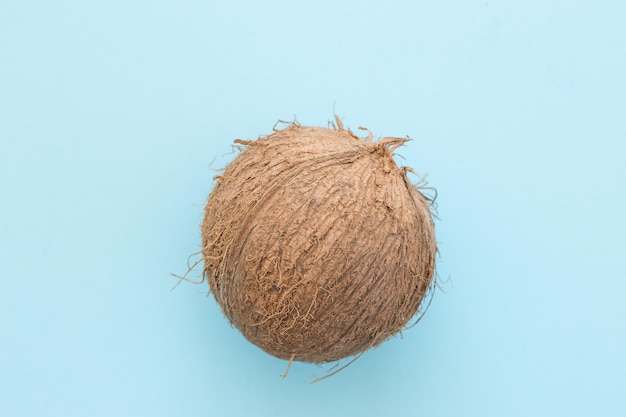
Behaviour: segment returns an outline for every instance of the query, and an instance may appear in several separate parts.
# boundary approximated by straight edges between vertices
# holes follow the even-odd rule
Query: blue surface
[[[626,172],[626,4],[622,1],[359,1],[276,2],[134,1],[13,1],[0,4],[0,282],[0,408],[5,416],[172,416],[412,416],[626,416],[626,244]],[[409,136],[416,139],[399,150],[404,163],[425,174],[439,193],[439,273],[444,282],[421,324],[367,354],[336,376],[311,386],[306,382],[328,369],[295,363],[286,381],[279,378],[287,363],[262,353],[230,327],[204,286],[183,284],[174,291],[170,272],[184,273],[186,257],[199,249],[199,223],[215,170],[232,160],[232,138],[252,139],[269,132],[277,119],[297,119],[305,125],[327,125],[335,109],[348,127],[368,126],[376,135]]]

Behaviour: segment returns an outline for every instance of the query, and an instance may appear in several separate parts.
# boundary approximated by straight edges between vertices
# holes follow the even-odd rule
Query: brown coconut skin
[[[250,341],[270,354],[283,359],[320,363],[356,355],[381,343],[404,328],[418,310],[432,284],[437,250],[429,200],[407,179],[406,169],[399,169],[392,157],[392,151],[407,140],[387,137],[379,141],[364,140],[343,129],[339,121],[339,129],[308,127],[295,124],[254,141],[236,141],[246,147],[220,176],[207,202],[202,227],[204,274],[217,301],[226,317]]]

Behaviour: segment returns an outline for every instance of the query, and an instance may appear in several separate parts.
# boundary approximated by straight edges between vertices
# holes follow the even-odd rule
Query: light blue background
[[[2,1],[0,10],[0,409],[5,416],[177,416],[626,416],[626,243],[626,122],[626,3],[622,1],[340,1]],[[200,248],[199,225],[215,171],[233,158],[231,140],[268,134],[277,119],[297,119],[305,125],[326,125],[335,110],[352,129],[364,124],[377,135],[410,136],[415,140],[399,150],[404,163],[425,174],[439,193],[438,237],[442,286],[421,324],[372,351],[333,378],[308,386],[310,378],[323,375],[328,368],[295,363],[286,381],[279,378],[287,363],[264,354],[230,327],[204,286],[183,284],[174,291],[170,272],[183,273],[187,256]]]

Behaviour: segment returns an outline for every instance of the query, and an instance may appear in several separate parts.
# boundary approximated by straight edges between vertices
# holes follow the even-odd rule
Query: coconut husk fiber
[[[212,292],[226,317],[250,341],[268,353],[282,359],[321,363],[356,355],[383,342],[403,329],[417,312],[432,284],[437,251],[430,202],[407,178],[408,168],[398,168],[392,157],[393,151],[408,140],[397,138],[361,138],[344,128],[337,117],[337,124],[327,128],[301,126],[295,123],[255,141],[234,140],[244,148],[219,176],[206,204],[202,230],[204,273]]]

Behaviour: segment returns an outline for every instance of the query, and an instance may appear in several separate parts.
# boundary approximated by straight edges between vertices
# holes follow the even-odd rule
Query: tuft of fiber
[[[406,177],[408,168],[399,169],[393,159],[393,151],[408,140],[399,138],[363,139],[344,129],[339,118],[333,128],[306,127],[295,123],[255,141],[234,140],[245,148],[217,179],[206,205],[202,228],[204,275],[225,316],[250,341],[268,353],[282,359],[321,363],[356,355],[379,344],[401,331],[418,311],[434,280],[436,245],[430,202]]]

